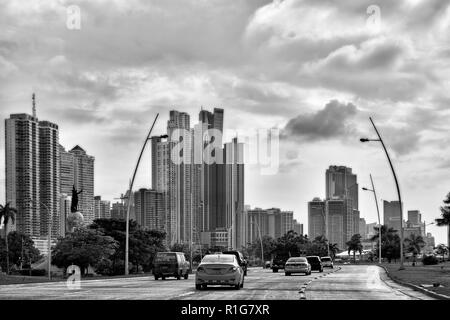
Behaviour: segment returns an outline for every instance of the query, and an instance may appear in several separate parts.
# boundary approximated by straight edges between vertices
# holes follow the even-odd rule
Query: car
[[[312,271],[316,271],[323,272],[323,265],[319,256],[307,256],[308,263],[311,265],[311,269]]]
[[[196,272],[195,287],[197,290],[206,289],[208,285],[225,285],[232,286],[238,290],[244,286],[244,272],[235,255],[231,254],[209,254],[204,257],[198,267]]]
[[[153,271],[154,279],[157,280],[160,278],[164,280],[168,277],[174,277],[178,280],[180,280],[182,276],[184,279],[188,279],[190,266],[189,262],[185,259],[184,253],[180,252],[157,252],[153,264]]]
[[[334,268],[333,261],[331,258],[332,257],[327,256],[326,257],[322,257],[320,258],[322,262],[323,267],[325,267]]]
[[[282,255],[278,255],[273,258],[271,265],[272,270],[274,273],[278,272],[279,269],[284,269],[286,261],[289,259],[289,256]]]
[[[287,261],[285,265],[285,276],[289,276],[294,273],[303,273],[306,275],[310,275],[311,273],[311,266],[308,261],[305,257],[292,257],[287,260]]]
[[[231,254],[236,256],[238,262],[244,271],[244,276],[247,276],[248,262],[240,251],[232,250],[228,250],[230,251],[223,251],[222,254]]]

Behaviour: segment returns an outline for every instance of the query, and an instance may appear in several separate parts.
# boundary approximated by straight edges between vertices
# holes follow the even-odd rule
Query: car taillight
[[[198,267],[197,270],[197,272],[204,272],[205,271],[203,267]]]
[[[232,267],[227,271],[230,272],[235,272],[239,269],[236,267]]]

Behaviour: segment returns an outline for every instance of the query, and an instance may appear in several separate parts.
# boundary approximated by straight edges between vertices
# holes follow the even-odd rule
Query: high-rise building
[[[127,208],[125,204],[120,202],[117,202],[112,204],[111,214],[111,218],[113,219],[117,219],[126,220],[126,214]]]
[[[339,249],[343,249],[346,248],[346,242],[350,240],[355,233],[355,229],[354,222],[355,222],[353,209],[351,200],[345,199],[336,199],[332,200],[326,200],[326,214],[327,218],[328,238],[331,243],[337,243]],[[359,228],[359,215],[357,227]]]
[[[398,201],[388,201],[384,200],[383,202],[384,222],[384,226],[385,224],[388,228],[392,228],[395,230],[399,232],[402,225],[400,218],[400,206]]]
[[[66,194],[61,193],[60,195],[60,199],[59,203],[60,207],[60,219],[59,226],[60,230],[59,233],[61,237],[65,237],[66,233],[67,228],[68,230],[67,222],[67,218],[68,216],[71,212],[71,197]]]
[[[60,212],[59,199],[60,195],[59,184],[60,175],[59,160],[59,130],[56,124],[46,121],[38,121],[35,110],[35,102],[33,93],[33,115],[23,114],[12,114],[9,119],[5,119],[5,127],[6,199],[18,212],[15,223],[9,223],[7,232],[15,230],[33,237],[46,237],[50,226],[52,237],[58,237],[60,233]]]
[[[366,239],[369,239],[373,237],[377,232],[375,229],[375,226],[376,228],[378,224],[376,223],[369,223],[371,224],[366,224]]]
[[[302,235],[304,234],[303,225],[303,224],[298,223],[298,222],[295,218],[293,221],[293,227],[294,233],[295,231],[298,235]]]
[[[9,119],[5,119],[5,136],[6,140],[5,147],[6,177],[6,202],[9,203],[18,210],[15,223],[9,223],[7,232],[16,230],[21,233],[31,236],[39,237],[41,229],[40,205],[38,205],[40,198],[40,178],[39,143],[39,123],[37,117],[26,114],[12,114]],[[33,204],[28,201],[33,199]]]
[[[94,219],[110,219],[111,217],[111,205],[110,201],[103,200],[102,201],[101,196],[95,196],[94,199]]]
[[[83,214],[85,224],[91,224],[95,218],[94,213],[94,168],[95,158],[87,154],[84,149],[77,145],[73,149],[68,152],[60,145],[60,154],[61,184],[61,193],[71,195],[73,186],[79,191],[83,191],[79,196],[78,210]]]
[[[326,236],[325,223],[326,210],[325,207],[325,201],[317,197],[312,200],[313,201],[308,202],[308,235],[309,239],[313,240],[318,236]]]
[[[60,160],[59,137],[59,130],[56,124],[46,121],[39,121],[39,157],[40,205],[40,233],[41,237],[48,236],[49,222],[51,226],[51,235],[56,238],[60,236]]]
[[[245,230],[247,226],[245,222],[244,211],[244,170],[243,153],[244,147],[243,143],[238,143],[237,138],[233,138],[232,142],[225,144],[224,152],[225,168],[225,177],[226,211],[226,228],[231,231],[231,238],[230,242],[232,248],[236,249],[246,245],[246,232]]]
[[[293,211],[281,211],[280,216],[281,214],[281,236],[282,236],[289,232],[294,230],[294,226]]]
[[[164,193],[160,192],[150,189],[141,189],[136,192],[134,197],[136,220],[139,225],[145,229],[150,230],[165,230],[165,208]]]
[[[344,166],[330,166],[326,171],[326,199],[331,199],[340,198],[338,199],[348,198],[352,200],[352,205],[353,209],[358,210],[358,187],[357,178],[356,174],[352,174],[352,169]]]

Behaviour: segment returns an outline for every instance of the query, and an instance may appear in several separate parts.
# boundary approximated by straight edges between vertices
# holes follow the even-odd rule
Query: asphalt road
[[[276,273],[258,268],[250,268],[243,289],[239,290],[226,287],[212,287],[205,290],[195,290],[194,275],[190,275],[189,280],[180,280],[172,279],[155,281],[152,277],[142,277],[93,280],[82,280],[80,289],[68,289],[65,282],[59,282],[36,284],[6,285],[0,285],[0,299],[68,299],[72,300],[97,299],[107,300],[124,299],[177,300],[299,300],[303,299],[338,300],[364,299],[377,300],[432,299],[427,296],[407,288],[398,285],[387,279],[384,269],[374,266],[356,266],[346,265],[332,270],[326,269],[324,273],[313,272],[310,276],[301,275],[285,276],[283,271]]]

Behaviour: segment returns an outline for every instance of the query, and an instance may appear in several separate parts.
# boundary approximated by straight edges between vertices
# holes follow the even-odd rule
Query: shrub
[[[435,265],[439,263],[438,259],[434,256],[432,255],[428,255],[430,256],[425,256],[422,260],[423,265]]]

